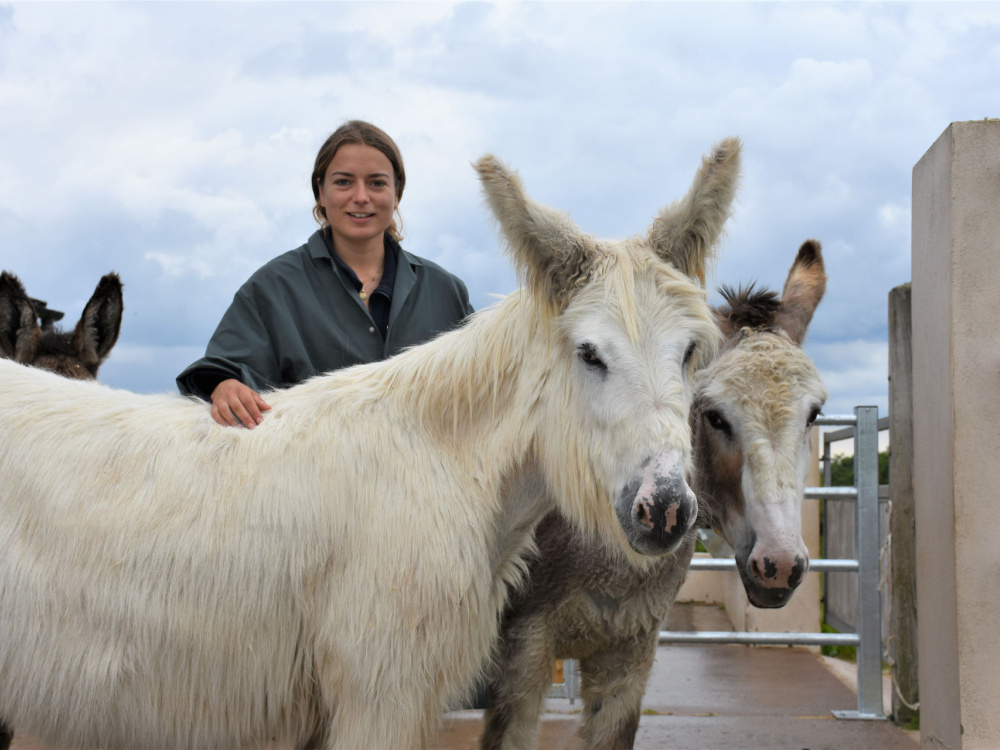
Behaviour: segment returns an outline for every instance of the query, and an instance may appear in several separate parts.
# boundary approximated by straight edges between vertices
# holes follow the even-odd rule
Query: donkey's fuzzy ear
[[[588,281],[602,254],[593,238],[582,233],[568,215],[537,203],[526,194],[518,174],[488,153],[475,163],[487,200],[505,238],[509,249],[528,289],[550,302],[556,311],[563,310],[574,292]]]
[[[717,144],[709,155],[703,156],[700,168],[687,194],[681,199],[662,209],[648,231],[648,239],[657,255],[700,283],[704,288],[707,269],[714,259],[714,248],[730,215],[741,173],[741,159],[742,145],[740,139],[731,136]]]
[[[23,363],[30,363],[34,358],[41,336],[41,332],[35,310],[21,282],[14,274],[5,271],[0,274],[0,357],[14,360]]]
[[[86,305],[74,332],[73,346],[84,366],[97,367],[105,360],[119,337],[123,312],[123,286],[119,276],[115,273],[108,273],[100,279],[94,293]]]
[[[808,240],[801,246],[790,270],[783,289],[779,309],[775,317],[776,324],[786,332],[792,340],[801,345],[805,339],[806,332],[814,312],[825,292],[827,276],[822,255],[820,241]]]

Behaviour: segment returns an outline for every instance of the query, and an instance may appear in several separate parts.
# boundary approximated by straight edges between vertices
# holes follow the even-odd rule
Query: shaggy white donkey
[[[699,223],[714,201],[697,183],[687,198],[691,221],[655,222],[648,236],[613,243],[580,234],[566,217],[527,199],[516,176],[489,156],[476,166],[526,287],[455,331],[382,363],[344,370],[268,396],[273,409],[254,432],[219,427],[201,403],[170,395],[137,395],[0,362],[0,719],[47,742],[84,747],[151,748],[223,748],[281,742],[303,747],[407,749],[428,743],[441,710],[469,690],[489,654],[508,583],[516,579],[533,526],[555,504],[568,519],[630,555],[659,552],[676,544],[676,512],[694,499],[681,476],[690,458],[690,372],[717,344],[718,335],[697,282],[708,254]]]

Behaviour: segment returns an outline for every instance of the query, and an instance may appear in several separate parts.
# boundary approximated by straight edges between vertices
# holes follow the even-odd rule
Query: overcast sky
[[[861,403],[887,410],[887,293],[910,278],[911,169],[950,122],[1000,116],[1000,4],[990,3],[416,3],[0,3],[0,267],[17,273],[31,295],[66,313],[64,325],[73,326],[101,275],[115,269],[126,284],[122,337],[98,378],[111,386],[146,392],[173,391],[175,374],[203,353],[206,342],[239,285],[267,259],[303,243],[315,228],[309,179],[317,148],[347,118],[369,119],[391,133],[403,151],[408,177],[402,208],[406,249],[441,263],[466,281],[477,310],[516,287],[515,277],[501,255],[470,162],[491,151],[519,170],[532,197],[570,213],[585,232],[619,238],[644,230],[659,207],[683,195],[704,152],[725,135],[743,138],[745,175],[713,283],[759,283],[780,289],[797,248],[808,237],[822,241],[830,279],[805,348],[818,364],[831,395],[825,413],[845,413]]]

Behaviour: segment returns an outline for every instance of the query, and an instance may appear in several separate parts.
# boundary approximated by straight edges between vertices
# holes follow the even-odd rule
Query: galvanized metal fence
[[[878,445],[878,409],[873,406],[858,406],[852,415],[819,417],[815,423],[822,426],[850,426],[854,428],[854,487],[808,487],[805,492],[806,498],[856,501],[857,559],[815,559],[810,562],[809,572],[856,572],[858,576],[858,608],[856,633],[717,632],[660,631],[659,644],[737,644],[758,645],[857,646],[857,666],[858,702],[856,711],[833,710],[837,718],[877,720],[885,719],[882,697],[881,609],[880,596]],[[553,685],[549,696],[575,699],[578,693],[575,660],[564,660],[564,683]],[[731,558],[693,559],[691,570],[735,570],[735,560]]]
[[[824,621],[840,632],[856,632],[858,604],[858,576],[836,572],[828,572],[824,576],[823,589]],[[857,535],[855,525],[855,508],[852,502],[834,502],[825,502],[822,515],[824,556],[832,558],[857,558]],[[832,454],[834,445],[854,439],[854,427],[850,426],[835,430],[823,431],[820,461],[823,472],[823,484],[828,487],[832,485],[832,469],[836,459]],[[879,485],[879,544],[884,584],[889,568],[890,497],[888,485]],[[890,586],[883,585],[881,592],[881,634],[883,653],[890,642],[889,623],[891,612]],[[886,416],[880,418],[878,424],[880,434],[889,430],[890,419]]]

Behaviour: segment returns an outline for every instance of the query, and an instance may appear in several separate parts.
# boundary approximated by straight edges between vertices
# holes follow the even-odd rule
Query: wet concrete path
[[[915,733],[904,732],[888,721],[847,721],[834,718],[830,710],[856,710],[858,696],[826,664],[826,660],[806,648],[719,645],[660,646],[646,695],[635,750],[883,750],[916,750],[920,745]],[[551,698],[543,720],[540,747],[546,750],[575,750],[580,747],[575,736],[581,703]],[[481,726],[480,711],[466,711],[447,714],[436,750],[475,750]],[[731,630],[725,615],[712,605],[678,605],[666,627],[672,630]],[[851,664],[843,673],[850,675],[855,667]]]

